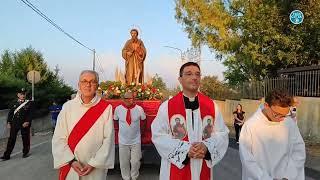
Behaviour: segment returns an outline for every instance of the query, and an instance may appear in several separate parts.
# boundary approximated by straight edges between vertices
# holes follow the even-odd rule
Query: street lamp
[[[180,53],[181,62],[183,63],[184,58],[183,57],[183,52],[180,48],[169,46],[162,46],[164,47],[174,49],[179,51]]]

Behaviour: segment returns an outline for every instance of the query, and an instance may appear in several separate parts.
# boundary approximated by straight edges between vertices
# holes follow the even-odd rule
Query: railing
[[[268,78],[264,80],[265,87],[264,90],[264,94],[268,93],[271,89],[278,88],[287,89],[291,94],[295,96],[314,97],[320,97],[320,71],[318,70],[313,70],[315,71],[298,72],[280,77],[274,78]]]
[[[312,70],[314,71],[297,72],[287,75],[282,75],[281,77],[271,78],[267,78],[262,81],[257,81],[247,82],[243,83],[240,87],[236,88],[239,95],[238,99],[244,98],[251,99],[259,99],[263,97],[270,91],[277,88],[280,89],[286,89],[290,94],[295,96],[312,97],[320,97],[320,70]]]

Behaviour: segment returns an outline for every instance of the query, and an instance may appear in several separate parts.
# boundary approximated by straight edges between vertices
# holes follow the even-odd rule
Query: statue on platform
[[[144,46],[144,44],[142,40],[138,39],[138,31],[137,29],[133,29],[130,31],[131,37],[132,38],[128,40],[122,50],[122,56],[125,60],[125,78],[126,84],[136,83],[144,83],[144,61],[146,57],[146,50]]]

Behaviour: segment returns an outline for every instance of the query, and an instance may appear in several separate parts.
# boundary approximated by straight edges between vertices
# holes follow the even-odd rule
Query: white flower
[[[140,88],[139,87],[138,92],[141,92],[143,90]]]
[[[147,91],[146,94],[149,95],[150,93],[151,92]]]

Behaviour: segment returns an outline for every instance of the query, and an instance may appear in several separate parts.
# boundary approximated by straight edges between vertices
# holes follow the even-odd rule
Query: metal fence
[[[295,96],[314,97],[320,97],[320,70],[315,70],[313,71],[297,72],[293,74],[286,75],[282,77],[273,78],[269,78],[264,80],[264,94],[266,94],[271,90],[277,88],[285,89],[289,91],[289,93]]]
[[[261,81],[246,82],[241,85],[243,86],[238,87],[239,97],[237,98],[259,99],[263,97],[270,91],[274,89],[285,89],[291,94],[295,96],[312,97],[320,97],[320,70],[312,70],[314,71],[297,72],[279,77],[273,78],[266,78],[265,80]]]
[[[242,99],[240,98],[249,99],[259,99],[263,97],[264,97],[264,82],[262,81],[253,81],[251,82],[246,82],[242,84],[238,89],[237,87],[239,94],[238,92],[238,97],[235,99]]]

